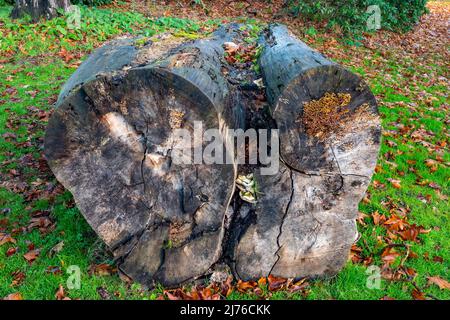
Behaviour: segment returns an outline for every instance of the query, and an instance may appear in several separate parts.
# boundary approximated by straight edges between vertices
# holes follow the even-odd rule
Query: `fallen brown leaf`
[[[9,248],[6,252],[6,256],[9,257],[16,253],[18,249],[17,247],[13,247]]]
[[[48,252],[49,257],[53,257],[54,255],[58,253],[62,250],[64,245],[64,241],[62,241],[60,242],[50,249],[49,254]]]
[[[253,281],[250,281],[244,282],[241,280],[240,279],[236,285],[237,290],[244,293],[251,289],[253,289],[257,286],[257,282]]]
[[[407,241],[416,241],[419,234],[419,230],[416,228],[409,228],[405,230],[398,232],[398,233],[403,240]]]
[[[58,300],[71,300],[70,298],[66,297],[65,291],[63,286],[60,284],[55,294],[55,298]]]
[[[259,287],[256,287],[253,291],[253,293],[259,297],[262,297],[264,293],[263,294],[263,290]]]
[[[389,247],[385,249],[382,254],[381,257],[385,264],[388,265],[392,264],[396,259],[396,258],[400,256],[400,253],[396,252],[394,248]]]
[[[401,188],[401,181],[396,179],[388,179],[388,180],[394,188],[399,189]]]
[[[113,274],[117,272],[117,268],[114,267],[108,264],[102,263],[104,264],[95,264],[90,266],[89,269],[88,273],[92,275],[93,274],[99,276],[108,276]]]
[[[26,262],[30,263],[30,264],[34,262],[39,255],[40,254],[40,250],[36,249],[37,250],[32,250],[23,255],[23,257],[28,261]]]
[[[13,277],[13,280],[10,286],[12,287],[17,286],[21,284],[25,278],[25,274],[22,271],[18,270],[14,272],[10,275]]]
[[[261,277],[258,281],[258,286],[260,287],[264,287],[267,283],[267,279],[265,277]]]
[[[416,289],[413,289],[412,293],[412,297],[416,300],[426,300],[425,295],[424,293]]]
[[[234,288],[232,284],[233,278],[232,276],[228,276],[226,280],[220,284],[220,291],[222,295],[227,297],[232,293]]]
[[[438,286],[441,290],[444,289],[450,290],[450,283],[446,280],[443,279],[438,276],[434,276],[432,277],[428,277],[428,283],[430,284],[434,284]]]
[[[3,298],[3,300],[23,300],[23,299],[22,295],[18,292],[14,293],[12,293]]]
[[[378,211],[376,211],[372,213],[372,217],[374,225],[379,225],[380,221],[380,213],[379,215]]]
[[[55,266],[48,266],[46,270],[46,273],[48,273],[56,275],[61,275],[62,273],[62,272],[60,268],[61,267]]]
[[[110,295],[108,291],[107,292],[106,288],[102,287],[98,287],[97,290],[97,292],[100,296],[102,300],[110,300]]]
[[[11,243],[15,244],[16,242],[16,240],[12,238],[9,234],[0,233],[0,246],[7,243]]]
[[[309,284],[306,280],[308,279],[306,278],[304,278],[294,283],[288,285],[288,289],[287,287],[288,292],[292,293],[300,291],[302,291],[309,286]]]
[[[283,288],[287,281],[287,279],[279,277],[276,277],[272,275],[269,275],[268,279],[269,287],[268,287],[270,291],[275,291],[279,290]]]
[[[165,291],[164,293],[170,301],[171,300],[182,300],[182,299],[174,294],[170,293],[169,291]]]

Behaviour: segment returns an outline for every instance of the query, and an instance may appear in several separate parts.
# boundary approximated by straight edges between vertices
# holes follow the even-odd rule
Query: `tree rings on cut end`
[[[71,192],[89,224],[112,250],[119,261],[119,267],[132,278],[144,284],[157,281],[170,286],[204,274],[220,256],[222,244],[224,218],[234,186],[235,170],[232,165],[210,164],[178,164],[173,162],[172,153],[178,137],[172,133],[177,129],[187,129],[193,138],[194,122],[201,121],[204,130],[221,127],[218,109],[200,89],[183,77],[163,68],[145,67],[132,69],[124,73],[111,73],[100,75],[75,89],[61,102],[50,120],[45,136],[45,154],[52,170],[60,182]],[[201,139],[198,146],[193,141],[193,147],[203,150],[207,143]]]
[[[360,77],[337,65],[326,65],[308,69],[290,81],[278,98],[273,115],[280,131],[280,150],[281,156],[288,166],[301,172],[308,173],[320,172],[368,175],[370,177],[376,162],[378,152],[380,128],[378,117],[376,100],[368,87]]]

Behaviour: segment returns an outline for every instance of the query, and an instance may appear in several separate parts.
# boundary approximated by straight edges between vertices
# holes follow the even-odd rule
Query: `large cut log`
[[[310,48],[302,42],[290,35],[286,27],[281,25],[272,25],[265,35],[265,48],[260,59],[261,68],[266,86],[267,96],[272,108],[272,115],[276,122],[280,131],[281,153],[283,160],[295,169],[306,173],[329,172],[339,172],[338,162],[343,173],[371,176],[378,151],[378,144],[365,144],[365,138],[377,142],[381,130],[377,121],[377,110],[376,101],[370,90],[361,78],[342,67],[327,59],[320,53]],[[357,154],[350,158],[339,159],[348,154],[341,154],[342,149],[337,148],[337,143],[329,141],[338,140],[348,132],[374,133],[371,137],[360,137],[357,142],[359,148],[352,148]]]
[[[225,62],[224,42],[244,43],[248,38],[243,27],[233,25],[220,28],[210,38],[181,44],[170,37],[148,42],[144,39],[125,39],[113,41],[97,50],[83,63],[62,89],[46,132],[45,154],[56,177],[72,193],[79,208],[91,226],[112,250],[122,271],[137,281],[149,285],[159,282],[167,286],[173,286],[208,273],[226,263],[238,278],[248,280],[271,274],[284,277],[333,275],[344,265],[351,245],[357,237],[355,220],[358,205],[371,179],[379,149],[380,129],[376,101],[366,84],[357,76],[322,56],[291,35],[284,26],[273,25],[264,31],[261,40],[262,52],[258,61],[265,85],[268,102],[263,102],[261,88],[251,85],[259,76],[251,64]],[[175,133],[180,127],[192,133],[197,121],[201,121],[204,129],[217,128],[224,139],[226,155],[233,159],[228,128],[279,129],[280,155],[274,145],[269,146],[273,155],[280,158],[280,170],[273,175],[262,175],[261,164],[237,166],[235,162],[228,164],[180,164],[174,161],[174,149],[180,139]],[[236,173],[252,173],[257,186],[252,191],[257,201],[251,204],[235,190]],[[208,141],[194,140],[193,149],[204,150]],[[236,44],[228,43],[226,47],[237,48]]]
[[[241,127],[241,113],[236,92],[221,75],[224,54],[222,46],[232,35],[232,31],[222,27],[209,39],[190,42],[182,45],[170,38],[144,44],[142,39],[126,39],[115,41],[100,48],[85,61],[65,85],[59,97],[56,109],[49,122],[45,138],[45,155],[57,179],[72,193],[79,208],[91,226],[112,250],[122,271],[137,281],[149,285],[157,281],[169,287],[202,275],[220,258],[229,205],[233,193],[236,165],[204,164],[178,164],[173,162],[172,153],[178,137],[173,134],[175,129],[184,128],[192,133],[195,121],[202,121],[203,129],[218,128],[224,137],[228,127]],[[204,148],[206,143],[194,141],[193,148]]]
[[[253,220],[242,233],[234,250],[234,271],[240,278],[249,279],[271,274],[284,277],[323,276],[336,274],[346,262],[351,245],[357,238],[356,220],[359,203],[369,183],[376,164],[381,135],[376,101],[370,90],[361,78],[329,60],[291,35],[285,26],[271,25],[264,33],[261,42],[263,48],[259,61],[272,117],[279,131],[280,141],[280,171],[274,176],[255,175],[259,192]]]
[[[70,0],[38,0],[40,1],[32,0],[16,0],[15,5],[11,13],[11,18],[20,18],[29,15],[32,19],[33,22],[36,22],[42,17],[49,19],[56,17],[58,14],[58,10],[66,11],[70,6]]]

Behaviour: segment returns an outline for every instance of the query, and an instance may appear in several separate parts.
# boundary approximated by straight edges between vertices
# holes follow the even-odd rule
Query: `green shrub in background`
[[[84,4],[90,6],[96,6],[108,4],[112,3],[113,0],[71,0],[71,3],[76,5],[80,4]],[[0,6],[9,5],[14,5],[15,1],[16,0],[0,0]]]
[[[62,16],[49,20],[43,20],[36,24],[30,24],[26,19],[11,20],[7,11],[0,11],[0,21],[3,25],[0,31],[0,52],[26,52],[28,56],[35,56],[50,51],[52,46],[59,42],[70,47],[69,42],[79,42],[79,46],[86,45],[90,48],[94,44],[105,41],[114,36],[126,33],[150,37],[157,33],[164,31],[182,32],[184,37],[199,32],[200,26],[197,22],[187,19],[171,17],[150,18],[135,12],[121,12],[108,9],[92,8],[81,6],[81,24],[79,29],[70,29],[67,24],[67,19]],[[211,20],[209,24],[216,26],[216,22]]]
[[[0,0],[0,6],[10,5],[14,5],[15,1],[16,0]]]
[[[113,0],[71,0],[71,3],[75,5],[82,4],[90,6],[98,6],[112,3]]]
[[[427,0],[323,0],[288,0],[288,5],[290,12],[297,16],[300,16],[318,21],[326,21],[328,27],[340,26],[344,33],[351,34],[359,33],[366,30],[366,23],[369,16],[366,12],[369,5],[379,5],[381,12],[381,28],[394,31],[408,31],[417,23],[422,15],[427,12],[426,5]]]

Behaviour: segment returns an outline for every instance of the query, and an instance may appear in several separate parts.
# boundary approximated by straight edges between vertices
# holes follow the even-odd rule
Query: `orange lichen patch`
[[[308,135],[314,136],[320,139],[324,139],[330,136],[336,129],[340,127],[340,123],[344,118],[348,116],[349,109],[347,107],[351,100],[351,95],[342,93],[325,93],[325,95],[319,99],[305,102],[303,106],[303,113],[300,120],[303,124]]]
[[[172,110],[171,109],[169,116],[169,124],[172,129],[174,129],[181,128],[183,121],[184,113],[180,111]]]

